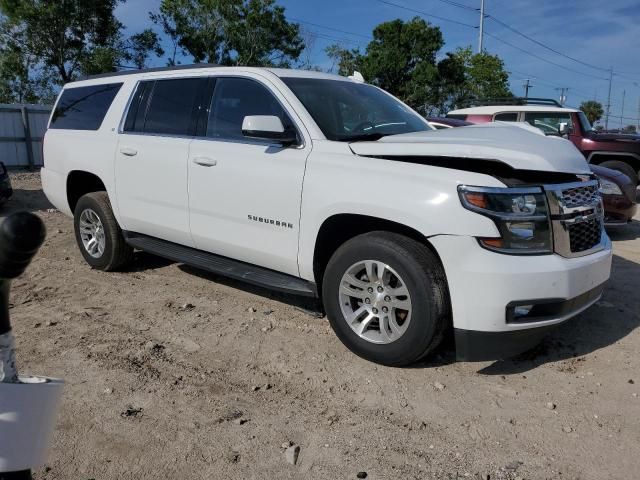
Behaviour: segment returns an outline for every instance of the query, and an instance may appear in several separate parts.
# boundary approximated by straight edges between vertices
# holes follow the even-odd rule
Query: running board
[[[188,247],[145,235],[131,232],[123,232],[126,242],[133,247],[171,260],[189,265],[206,271],[278,291],[308,297],[317,297],[317,292],[314,284],[303,279],[225,257]]]

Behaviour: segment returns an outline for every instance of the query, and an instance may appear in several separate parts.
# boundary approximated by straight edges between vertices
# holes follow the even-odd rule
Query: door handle
[[[132,157],[133,156],[137,155],[137,150],[129,147],[123,147],[119,149],[121,150],[120,151],[123,155]]]
[[[216,166],[217,164],[217,160],[206,157],[193,157],[193,162],[198,165],[207,167]]]

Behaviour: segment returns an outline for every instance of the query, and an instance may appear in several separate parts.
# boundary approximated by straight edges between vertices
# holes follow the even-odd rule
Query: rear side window
[[[197,118],[197,108],[207,82],[206,78],[186,78],[141,82],[136,91],[125,122],[124,131],[166,135],[190,136],[194,135]]]
[[[249,79],[224,77],[216,80],[215,88],[205,136],[214,138],[235,140],[240,139],[247,140],[242,133],[242,124],[245,116],[260,115],[270,115],[279,117],[286,129],[294,128],[292,122],[280,104],[270,91],[258,82]]]
[[[84,87],[70,88],[63,90],[52,117],[49,128],[54,129],[89,130],[98,130],[113,100],[121,87],[123,83],[111,83],[109,84],[95,85]]]
[[[500,113],[495,115],[494,117],[494,121],[516,122],[518,119],[518,113],[516,112],[508,112],[506,113]]]
[[[465,121],[467,119],[467,115],[465,114],[447,114],[446,117],[449,118],[454,119],[461,120]]]

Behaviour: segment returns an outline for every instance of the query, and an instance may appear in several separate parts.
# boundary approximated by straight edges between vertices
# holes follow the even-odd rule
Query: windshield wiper
[[[370,141],[375,141],[386,136],[392,135],[393,134],[375,133],[368,133],[366,134],[362,134],[345,137],[339,138],[339,141],[347,142]]]

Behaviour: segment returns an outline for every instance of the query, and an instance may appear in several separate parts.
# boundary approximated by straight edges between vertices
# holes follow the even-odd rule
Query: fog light
[[[534,305],[519,305],[521,306],[516,306],[514,309],[514,318],[516,319],[528,316],[530,313]]]

